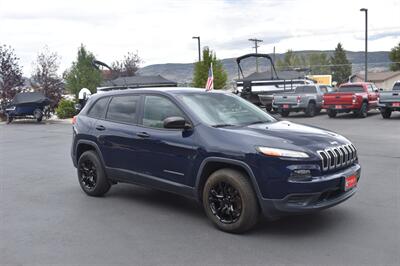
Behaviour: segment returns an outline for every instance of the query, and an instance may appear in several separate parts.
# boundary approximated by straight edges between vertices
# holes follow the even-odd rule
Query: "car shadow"
[[[106,196],[126,201],[135,201],[135,203],[142,204],[144,208],[154,208],[156,212],[158,209],[166,210],[170,213],[175,213],[179,215],[197,219],[208,220],[201,204],[194,200],[178,195],[171,193],[133,185],[125,184],[114,186]],[[331,228],[339,226],[336,219],[346,220],[349,219],[349,213],[345,210],[340,208],[336,208],[310,214],[284,217],[275,221],[270,221],[262,217],[256,227],[245,234],[248,235],[291,235],[289,236],[316,234],[324,230],[335,230]],[[210,226],[210,230],[217,230],[214,226]],[[170,217],[176,217],[175,214]],[[336,217],[333,220],[332,216]]]

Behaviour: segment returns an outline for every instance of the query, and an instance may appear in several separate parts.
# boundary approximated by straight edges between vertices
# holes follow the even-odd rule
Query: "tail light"
[[[73,116],[72,121],[73,126],[75,123],[76,125],[77,116]]]
[[[297,103],[299,104],[301,100],[301,96],[297,96]]]
[[[322,105],[324,105],[324,99],[322,99]]]
[[[352,98],[352,104],[355,104],[357,99],[356,95],[353,95]]]

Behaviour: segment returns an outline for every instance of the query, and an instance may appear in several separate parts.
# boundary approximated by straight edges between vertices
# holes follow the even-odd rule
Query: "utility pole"
[[[198,43],[198,60],[200,63],[201,59],[201,51],[200,40],[200,36],[195,36],[191,38],[193,39],[197,39]]]
[[[248,39],[249,41],[254,42],[254,47],[251,48],[255,48],[255,53],[258,54],[258,49],[259,45],[258,44],[259,42],[263,42],[264,41],[256,38],[251,38],[253,39]],[[258,57],[256,57],[256,72],[258,72]]]
[[[360,10],[361,12],[365,12],[365,82],[368,82],[368,65],[367,67],[368,61],[368,9],[364,8],[361,8]]]

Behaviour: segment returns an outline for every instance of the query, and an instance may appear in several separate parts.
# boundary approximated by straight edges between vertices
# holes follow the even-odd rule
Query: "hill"
[[[194,63],[168,63],[166,64],[157,64],[145,66],[138,71],[138,75],[161,75],[169,80],[176,81],[180,84],[190,84],[192,78]],[[376,52],[368,52],[369,67],[369,71],[380,71],[387,70],[389,65],[386,63],[390,61],[388,57],[389,52],[385,51],[380,51]],[[349,60],[353,65],[353,73],[363,70],[364,66],[364,52],[359,52],[347,51],[346,53]],[[237,77],[237,71],[236,58],[228,58],[220,60],[228,74],[228,81],[233,82]],[[255,72],[255,60],[251,58],[243,62],[243,68],[245,75]],[[300,56],[315,52],[324,53],[330,56],[332,55],[334,51],[324,51],[315,50],[311,51],[296,51],[295,53]],[[265,71],[269,64],[260,60],[260,71]],[[283,58],[284,54],[276,54],[276,60],[279,58]]]

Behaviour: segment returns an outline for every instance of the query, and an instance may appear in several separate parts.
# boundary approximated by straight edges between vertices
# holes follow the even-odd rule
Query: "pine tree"
[[[76,62],[73,62],[72,67],[64,73],[64,75],[66,82],[66,88],[77,97],[79,91],[83,88],[87,88],[93,93],[95,93],[97,88],[102,81],[101,71],[94,67],[93,68],[92,61],[94,60],[94,56],[91,52],[87,51],[83,43],[78,50],[78,53]]]
[[[16,55],[14,50],[9,46],[4,45],[0,45],[0,104],[4,104],[11,100],[18,91],[15,88],[23,84],[22,70],[19,64],[19,59]]]
[[[203,48],[203,60],[195,64],[192,84],[194,87],[203,88],[205,87],[208,77],[208,71],[212,62],[213,67],[214,83],[214,89],[221,89],[225,87],[227,80],[227,74],[223,67],[222,63],[216,58],[216,54],[207,47]]]
[[[338,43],[337,47],[335,49],[334,55],[332,56],[330,61],[332,65],[331,70],[333,74],[333,81],[335,81],[339,84],[346,82],[351,74],[352,74],[352,66],[350,62],[348,60],[346,56],[346,53],[341,44],[342,43]]]

